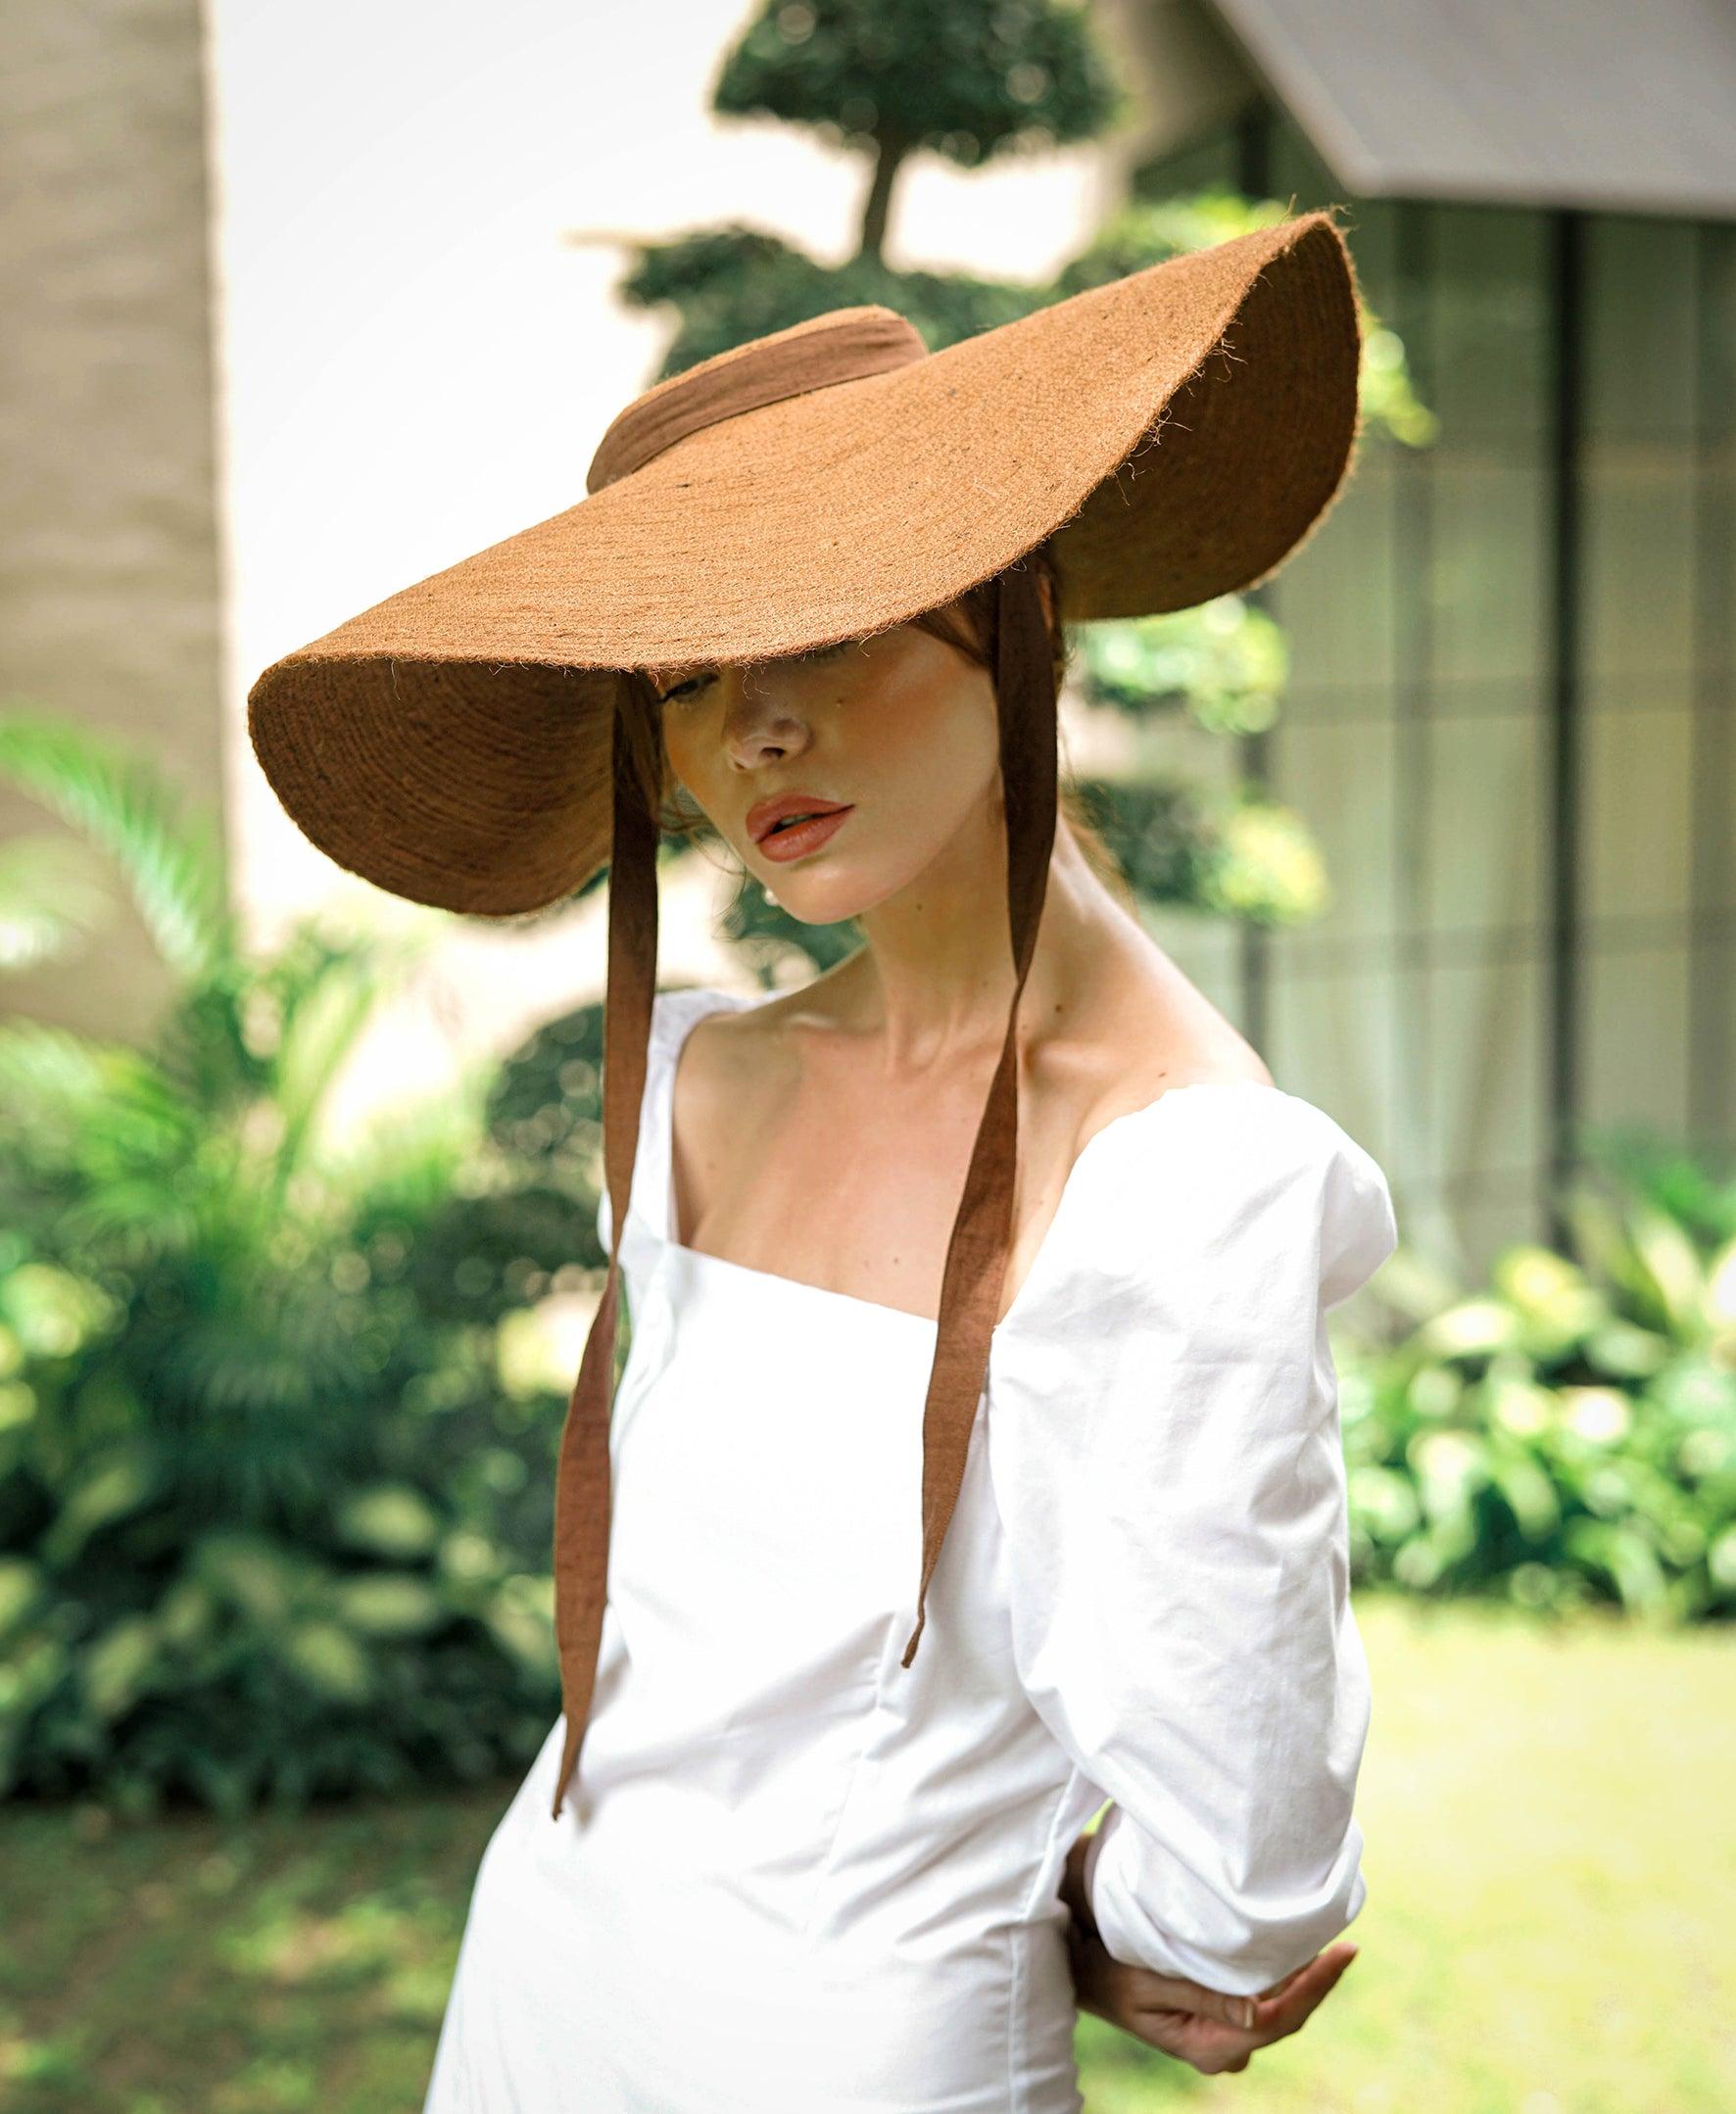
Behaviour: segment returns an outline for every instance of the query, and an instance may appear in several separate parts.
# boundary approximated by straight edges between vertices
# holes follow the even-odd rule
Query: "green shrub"
[[[1403,1339],[1381,1350],[1353,1346],[1343,1360],[1341,1393],[1356,1574],[1424,1595],[1498,1595],[1545,1611],[1599,1600],[1664,1624],[1728,1617],[1736,1610],[1736,1251],[1728,1190],[1684,1177],[1680,1161],[1647,1165],[1632,1157],[1596,1167],[1565,1199],[1568,1253],[1517,1244],[1498,1256],[1486,1289],[1447,1288],[1410,1258],[1395,1258],[1374,1285],[1411,1324]],[[1666,1207],[1691,1196],[1692,1219]]]
[[[21,1018],[0,1031],[0,1792],[55,1796],[85,1788],[134,1810],[183,1797],[224,1809],[409,1782],[478,1779],[527,1764],[559,1708],[548,1569],[555,1442],[577,1347],[536,1340],[544,1301],[584,1307],[597,1265],[596,1193],[582,1159],[530,1161],[490,1129],[483,1081],[469,1080],[340,1150],[320,1121],[346,1056],[416,950],[302,927],[268,957],[240,946],[225,909],[213,833],[183,826],[151,774],[99,744],[44,721],[0,719],[0,768],[73,824],[119,866],[177,980],[160,1029],[137,1050]]]

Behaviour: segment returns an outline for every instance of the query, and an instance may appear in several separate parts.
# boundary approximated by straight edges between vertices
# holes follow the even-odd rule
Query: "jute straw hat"
[[[396,894],[458,911],[504,917],[547,907],[609,865],[603,1095],[604,1177],[613,1216],[608,1270],[560,1437],[554,1552],[566,1741],[553,1805],[558,1818],[590,1710],[603,1619],[609,1521],[608,1432],[622,1231],[630,1193],[656,972],[658,794],[636,771],[626,720],[647,704],[648,671],[694,663],[743,665],[893,628],[993,581],[990,640],[1005,800],[1013,998],[943,1268],[924,1428],[923,1559],[905,1665],[915,1657],[931,1578],[961,1482],[1011,1242],[1018,1128],[1015,1023],[1042,907],[1058,794],[1055,666],[1029,553],[1048,544],[1066,622],[1179,610],[1268,578],[1307,537],[1341,489],[1356,437],[1360,340],[1353,264],[1330,215],[1313,212],[1156,265],[932,354],[907,320],[884,307],[843,309],[713,358],[636,398],[604,432],[579,504],[387,599],[264,670],[249,695],[249,732],[261,764],[293,820],[333,860]]]

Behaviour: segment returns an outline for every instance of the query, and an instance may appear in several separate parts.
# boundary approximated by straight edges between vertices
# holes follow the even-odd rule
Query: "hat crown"
[[[590,495],[634,472],[688,435],[743,412],[811,391],[891,371],[927,356],[926,343],[910,321],[888,307],[869,305],[837,310],[715,355],[642,394],[617,414],[602,439],[587,475]]]

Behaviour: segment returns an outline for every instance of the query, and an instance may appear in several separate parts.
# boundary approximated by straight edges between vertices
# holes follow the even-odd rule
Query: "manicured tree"
[[[663,242],[633,242],[636,259],[620,290],[635,307],[672,307],[680,320],[657,376],[664,379],[723,350],[841,307],[885,304],[910,317],[933,350],[1011,320],[1053,297],[1047,288],[959,274],[894,270],[884,254],[896,178],[913,153],[932,151],[967,168],[1100,136],[1117,120],[1125,105],[1085,8],[1044,0],[948,0],[944,7],[898,0],[775,0],[757,13],[721,63],[710,105],[719,117],[768,117],[808,127],[830,143],[860,154],[870,164],[856,254],[840,265],[826,264],[766,230],[735,224],[690,230]]]
[[[1100,137],[1124,106],[1084,8],[1046,0],[768,0],[726,59],[712,98],[718,115],[772,118],[812,127],[826,139],[871,157],[872,172],[862,216],[858,257],[882,259],[897,175],[911,155],[927,148],[970,169],[1011,151],[1042,150]]]

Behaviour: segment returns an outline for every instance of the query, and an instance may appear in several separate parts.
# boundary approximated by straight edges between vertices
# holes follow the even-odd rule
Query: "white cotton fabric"
[[[761,1001],[708,988],[658,996],[623,1255],[633,1335],[610,1424],[614,1517],[597,1688],[576,1782],[558,1820],[550,1817],[565,1724],[558,1720],[484,1851],[423,2114],[1081,2114],[1060,1876],[1065,1851],[1108,1798],[1088,1875],[1095,1915],[1113,1956],[1237,1994],[1260,1992],[1341,1933],[1366,1899],[1352,1799],[1370,1714],[1367,1665],[1350,1605],[1344,1470],[1326,1314],[1388,1258],[1398,1234],[1381,1169],[1325,1111],[1279,1088],[1233,1082],[1180,1086],[1095,1134],[1082,1151],[1037,1261],[994,1338],[962,1486],[912,1666],[901,1666],[920,1573],[921,1422],[936,1330],[933,1321],[684,1249],[670,1227],[670,1084],[684,1035],[708,1012]]]

